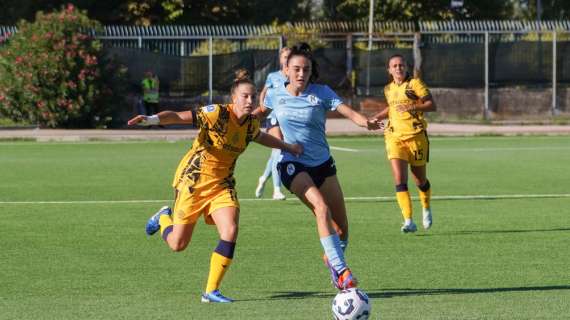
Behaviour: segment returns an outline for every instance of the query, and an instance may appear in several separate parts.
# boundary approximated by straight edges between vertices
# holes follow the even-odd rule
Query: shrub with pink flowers
[[[37,124],[43,127],[81,128],[105,127],[112,124],[115,116],[122,106],[126,85],[125,78],[127,70],[105,56],[101,43],[92,36],[100,27],[99,23],[88,18],[85,13],[69,5],[61,10],[50,13],[38,12],[34,22],[21,21],[18,25],[18,32],[12,35],[2,35],[4,43],[0,47],[0,115],[16,122],[25,122]]]

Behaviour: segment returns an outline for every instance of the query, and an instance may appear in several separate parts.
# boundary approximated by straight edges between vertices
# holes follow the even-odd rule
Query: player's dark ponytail
[[[233,83],[231,87],[231,93],[233,94],[237,87],[241,84],[250,84],[254,86],[255,86],[253,82],[250,77],[250,74],[248,70],[244,68],[241,68],[235,71],[235,77],[233,81]]]
[[[311,76],[309,80],[311,82],[315,82],[318,78],[319,74],[318,69],[318,64],[314,58],[310,45],[304,42],[295,45],[291,47],[291,51],[287,61],[287,65],[293,56],[303,56],[311,61]]]

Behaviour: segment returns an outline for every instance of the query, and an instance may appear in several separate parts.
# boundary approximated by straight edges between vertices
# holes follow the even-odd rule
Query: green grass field
[[[238,191],[242,204],[240,234],[235,258],[222,286],[223,293],[239,301],[230,305],[201,304],[198,299],[205,284],[211,252],[217,244],[216,230],[200,221],[188,250],[172,254],[159,237],[146,238],[143,228],[148,217],[172,198],[170,183],[176,165],[191,143],[185,142],[63,143],[1,142],[0,150],[0,319],[331,319],[330,304],[335,293],[321,260],[321,249],[312,215],[301,203],[291,198],[282,202],[253,200],[253,190],[270,151],[254,143],[238,161],[237,171]],[[428,173],[433,187],[434,227],[408,236],[400,233],[401,216],[393,198],[393,185],[381,138],[330,138],[331,146],[353,150],[333,150],[347,202],[352,233],[346,259],[372,300],[372,319],[568,319],[570,312],[570,141],[568,137],[505,137],[431,138],[431,160]],[[413,202],[418,221],[419,202]]]

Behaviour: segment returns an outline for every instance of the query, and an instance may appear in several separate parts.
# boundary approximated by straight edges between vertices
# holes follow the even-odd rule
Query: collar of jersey
[[[227,107],[230,114],[230,117],[232,121],[240,126],[242,126],[247,122],[248,116],[245,117],[243,121],[243,123],[240,123],[232,108],[233,104],[228,104]]]
[[[290,82],[288,79],[285,83],[284,81],[284,87],[285,91],[289,96],[294,97],[300,97],[304,95],[308,95],[308,92],[311,85],[313,85],[314,84],[309,82],[307,86],[304,91],[303,91],[297,96],[295,96],[288,91],[287,88],[287,84],[291,83]]]

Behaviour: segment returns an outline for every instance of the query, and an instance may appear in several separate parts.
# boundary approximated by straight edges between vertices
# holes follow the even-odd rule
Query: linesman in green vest
[[[141,85],[143,92],[143,101],[147,116],[155,114],[159,112],[158,108],[159,104],[159,80],[157,76],[150,70],[145,72],[145,76],[142,81]]]

